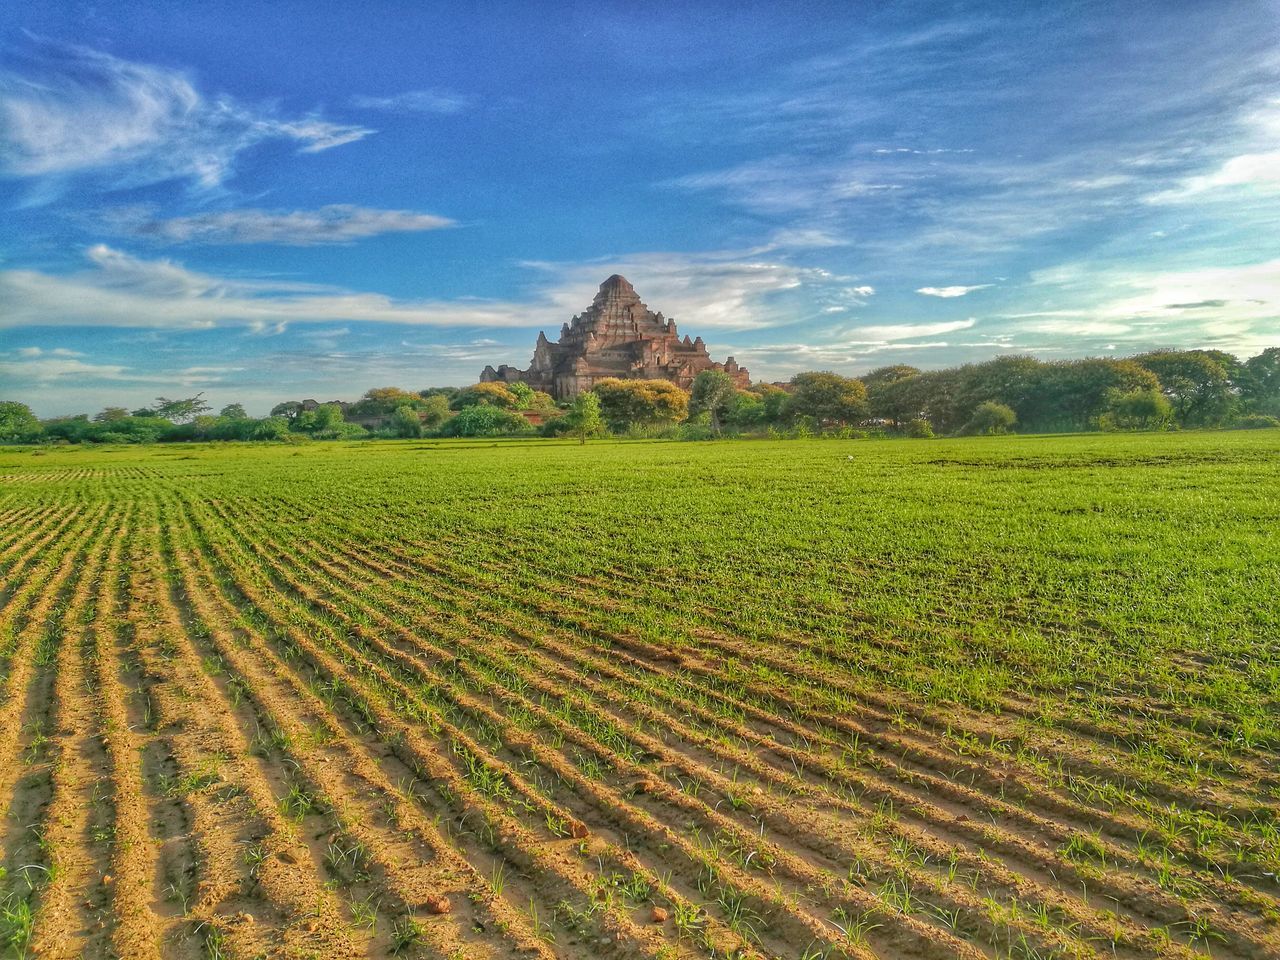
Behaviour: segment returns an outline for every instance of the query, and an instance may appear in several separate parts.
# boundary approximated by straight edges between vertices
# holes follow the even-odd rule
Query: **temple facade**
[[[705,370],[721,370],[730,375],[741,389],[750,385],[749,373],[730,357],[723,363],[711,361],[702,338],[679,337],[675,321],[649,310],[626,279],[614,274],[602,284],[590,308],[562,326],[558,341],[553,343],[540,331],[529,368],[524,370],[505,364],[495,368],[487,365],[481,375],[481,382],[521,382],[564,401],[592,388],[597,381],[608,378],[666,380],[688,390],[697,374]]]

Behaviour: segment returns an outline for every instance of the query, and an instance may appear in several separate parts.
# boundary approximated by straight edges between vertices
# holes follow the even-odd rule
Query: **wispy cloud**
[[[1153,203],[1176,203],[1219,195],[1231,188],[1251,188],[1268,191],[1280,191],[1280,150],[1272,149],[1280,136],[1280,99],[1268,98],[1250,105],[1234,123],[1234,129],[1223,139],[1237,151],[1224,159],[1219,159],[1211,169],[1186,176],[1174,187],[1156,192],[1146,199]]]
[[[841,335],[847,342],[865,344],[886,343],[926,337],[934,337],[971,328],[977,323],[975,317],[961,320],[926,323],[911,323],[872,325],[853,327],[842,330]]]
[[[280,210],[246,209],[207,213],[167,219],[138,218],[134,212],[126,211],[113,218],[115,225],[137,235],[173,243],[222,244],[277,244],[299,246],[342,244],[386,233],[421,232],[455,226],[455,221],[437,215],[412,211],[372,209],[346,204],[326,206],[312,210]]]
[[[1039,332],[1075,336],[1104,335],[1170,346],[1211,346],[1245,355],[1274,344],[1280,325],[1280,258],[1253,264],[1172,270],[1102,267],[1087,263],[1068,264],[1032,273],[1034,285],[1056,289],[1054,300],[1075,302],[1075,311],[1065,310],[1032,316],[1019,327]]]
[[[11,353],[0,352],[0,375],[15,382],[39,386],[65,382],[105,381],[115,383],[166,384],[186,386],[211,385],[222,381],[226,375],[242,369],[234,366],[192,366],[171,370],[142,370],[123,364],[85,361],[67,351],[55,350],[33,355],[26,350],[20,349]]]
[[[187,74],[171,68],[127,61],[86,47],[42,42],[13,62],[18,65],[0,73],[0,171],[11,177],[33,178],[99,174],[110,187],[126,187],[182,179],[205,188],[217,187],[233,174],[237,156],[254,145],[270,140],[294,142],[301,152],[317,152],[358,140],[374,132],[362,126],[333,123],[318,116],[286,117],[269,108],[249,106],[223,94],[211,98],[202,93]]]
[[[129,327],[188,330],[243,326],[269,334],[296,323],[361,322],[445,327],[504,328],[544,328],[551,332],[590,304],[602,279],[618,271],[632,277],[649,303],[697,329],[756,329],[797,321],[795,310],[777,299],[802,290],[819,302],[851,307],[875,291],[825,271],[731,253],[687,255],[657,252],[591,262],[524,264],[536,272],[529,297],[523,300],[411,300],[317,284],[284,280],[223,277],[196,271],[170,259],[144,259],[100,243],[87,251],[87,268],[61,276],[34,270],[0,270],[0,327],[47,326]]]
[[[875,293],[873,288],[819,268],[799,266],[782,259],[769,258],[752,251],[723,251],[697,254],[643,253],[573,263],[529,262],[523,264],[541,271],[551,280],[548,296],[565,319],[589,305],[602,279],[615,272],[628,277],[651,309],[659,310],[694,329],[758,329],[799,322],[815,312],[813,306],[799,306],[806,302],[818,305],[818,313],[825,306],[849,307],[858,305]]]
[[[974,291],[989,288],[994,284],[980,284],[978,285],[956,285],[941,287],[926,286],[917,289],[916,293],[927,296],[941,298],[953,298],[962,297]]]
[[[471,98],[458,93],[444,90],[427,89],[409,91],[386,96],[355,95],[349,98],[348,103],[358,109],[373,110],[395,113],[439,114],[443,115],[454,114],[464,111],[471,105]]]

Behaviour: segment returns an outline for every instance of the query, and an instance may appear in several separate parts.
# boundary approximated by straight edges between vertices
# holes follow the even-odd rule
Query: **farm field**
[[[380,957],[1142,958],[1280,957],[1280,431],[942,440],[683,443],[432,442],[0,451],[0,956],[165,958]]]

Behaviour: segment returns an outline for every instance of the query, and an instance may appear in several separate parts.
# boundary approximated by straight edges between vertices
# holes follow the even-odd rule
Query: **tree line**
[[[723,436],[877,432],[909,436],[1183,428],[1280,426],[1280,346],[1244,360],[1218,350],[1160,350],[1132,357],[1045,361],[1018,355],[929,372],[905,365],[884,366],[855,379],[826,371],[799,373],[788,382],[739,389],[723,371],[703,371],[686,391],[664,380],[603,379],[568,405],[523,384],[482,383],[463,388],[439,387],[414,392],[392,387],[370,389],[356,403],[283,401],[265,418],[249,417],[241,404],[229,404],[215,414],[202,395],[178,399],[161,397],[144,409],[108,407],[98,413],[40,420],[20,401],[0,401],[0,443],[142,443],[175,441],[349,439],[372,437],[572,435],[582,440],[597,435],[664,436],[687,439]]]

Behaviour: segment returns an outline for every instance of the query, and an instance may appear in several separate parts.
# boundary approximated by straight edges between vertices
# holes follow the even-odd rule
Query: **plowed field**
[[[1260,433],[969,440],[683,444],[430,443],[0,452],[0,955],[52,957],[682,957],[1280,957],[1280,435]]]

